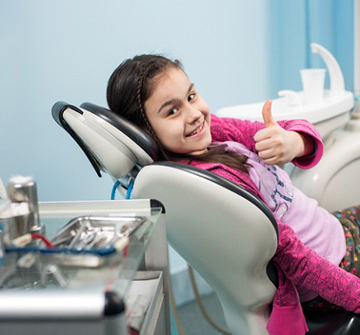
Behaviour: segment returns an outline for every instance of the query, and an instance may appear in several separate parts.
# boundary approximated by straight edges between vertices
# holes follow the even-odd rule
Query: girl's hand
[[[314,148],[313,142],[310,136],[293,131],[288,131],[280,127],[271,114],[271,101],[267,101],[263,107],[262,114],[265,125],[265,128],[260,130],[255,134],[254,139],[256,143],[255,148],[258,152],[259,157],[263,159],[264,163],[271,165],[282,165],[291,161],[295,158],[310,154]]]

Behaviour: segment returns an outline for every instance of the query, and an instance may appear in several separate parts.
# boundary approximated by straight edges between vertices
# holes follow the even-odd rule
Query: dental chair
[[[84,151],[99,176],[102,172],[109,173],[119,184],[118,188],[123,195],[132,189],[131,198],[147,198],[159,200],[165,207],[167,239],[170,245],[207,281],[219,298],[229,330],[233,334],[260,335],[267,334],[266,326],[277,287],[277,273],[271,261],[277,248],[278,232],[276,220],[271,212],[263,202],[239,186],[210,172],[183,164],[167,162],[156,162],[157,156],[156,145],[151,137],[145,132],[105,108],[84,102],[79,108],[60,101],[51,108],[54,120],[69,133]],[[341,310],[324,315],[308,314],[306,317],[310,334],[341,334],[345,335],[360,334],[360,316]]]

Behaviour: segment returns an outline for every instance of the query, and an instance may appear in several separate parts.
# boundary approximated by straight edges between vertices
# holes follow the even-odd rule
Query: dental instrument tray
[[[131,236],[137,231],[138,239],[142,234],[139,228],[146,225],[147,219],[143,217],[118,217],[106,216],[102,217],[96,216],[81,216],[71,220],[51,238],[49,245],[46,247],[40,247],[34,244],[21,247],[13,246],[6,247],[6,252],[39,252],[43,262],[53,262],[59,265],[71,266],[94,267],[102,265],[107,260],[105,256],[114,256],[118,259],[126,255],[127,249]]]
[[[73,250],[102,254],[107,249],[113,249],[120,250],[122,246],[120,242],[129,237],[147,220],[141,217],[98,217],[86,216],[84,217],[79,217],[72,220],[51,239],[53,246],[58,247],[66,247]]]

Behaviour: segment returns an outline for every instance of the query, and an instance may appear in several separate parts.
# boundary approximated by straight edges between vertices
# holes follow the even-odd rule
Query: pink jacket
[[[360,279],[334,265],[329,261],[321,257],[311,249],[303,244],[289,226],[278,221],[279,233],[279,244],[275,255],[273,259],[279,275],[279,287],[273,303],[273,309],[267,327],[270,335],[305,334],[308,330],[295,286],[299,285],[316,292],[325,299],[349,311],[360,313]],[[251,150],[256,152],[253,137],[256,132],[264,127],[264,123],[245,121],[234,119],[220,118],[213,115],[211,127],[213,142],[236,141],[245,145]],[[318,131],[309,123],[303,120],[278,122],[284,129],[297,131],[311,135],[316,142],[317,150],[314,156],[294,159],[293,163],[299,167],[308,168],[315,165],[321,158],[323,151],[323,145]],[[207,170],[224,177],[242,186],[256,196],[263,200],[262,196],[249,176],[242,172],[218,163],[206,163],[192,162],[191,165]]]

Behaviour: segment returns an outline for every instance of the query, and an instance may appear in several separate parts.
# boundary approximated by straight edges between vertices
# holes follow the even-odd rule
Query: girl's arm
[[[303,287],[316,292],[322,297],[331,303],[335,304],[342,307],[346,310],[360,314],[360,279],[354,275],[345,271],[319,255],[311,249],[303,244],[291,228],[283,223],[278,222],[280,235],[278,248],[273,259],[289,280],[295,285]]]
[[[250,150],[257,153],[256,145],[257,143],[254,138],[257,133],[262,130],[265,130],[265,123],[229,118],[220,118],[212,114],[211,127],[212,138],[214,142],[233,141],[239,142],[245,145]],[[312,124],[305,120],[292,120],[290,121],[281,121],[277,122],[277,125],[289,133],[295,132],[294,133],[303,143],[304,151],[301,153],[297,153],[302,156],[291,159],[293,164],[302,168],[309,168],[315,166],[321,158],[323,153],[323,145],[320,134]],[[293,149],[291,145],[289,149]]]

